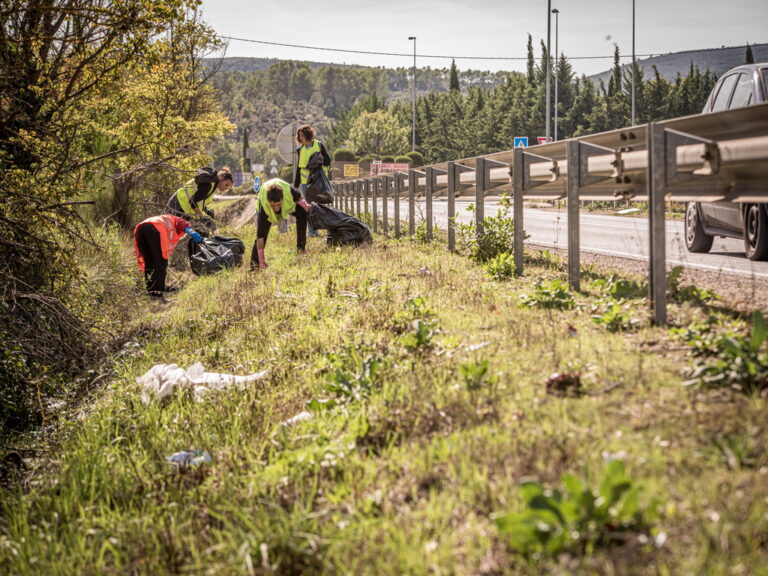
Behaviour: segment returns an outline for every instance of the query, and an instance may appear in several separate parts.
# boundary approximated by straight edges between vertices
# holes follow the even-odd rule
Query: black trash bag
[[[323,158],[321,152],[315,152],[310,158],[307,165],[307,169],[310,170],[307,180],[306,199],[308,203],[332,204],[334,200],[334,192],[323,166]]]
[[[214,236],[210,238],[205,238],[199,243],[190,242],[190,263],[193,273],[200,275],[212,274],[228,268],[234,268],[242,264],[245,250],[244,244],[240,239],[218,236]]]
[[[371,233],[367,225],[355,218],[332,207],[321,204],[313,203],[308,216],[309,224],[316,230],[327,230],[327,244],[331,246],[358,245],[372,241]]]

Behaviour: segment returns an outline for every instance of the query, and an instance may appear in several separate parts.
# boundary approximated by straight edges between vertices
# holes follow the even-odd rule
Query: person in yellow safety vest
[[[210,168],[201,169],[195,177],[187,182],[173,194],[167,205],[168,213],[179,217],[192,218],[196,217],[204,220],[210,219],[208,224],[212,226],[213,210],[207,209],[206,202],[217,192],[226,192],[233,186],[233,176],[229,168],[225,166],[216,171]]]
[[[175,290],[166,286],[166,280],[168,261],[171,253],[185,233],[191,236],[193,242],[198,243],[202,241],[202,237],[190,227],[189,223],[182,218],[168,214],[148,218],[135,226],[134,233],[134,244],[138,265],[144,274],[147,292],[152,297],[162,299],[165,292],[170,292]]]
[[[320,152],[323,158],[324,170],[328,176],[331,159],[324,145],[320,140],[316,139],[316,131],[308,125],[304,125],[297,129],[297,141],[300,145],[296,150],[297,164],[294,171],[294,186],[300,189],[302,196],[306,199],[308,177],[310,172],[307,167],[311,157],[315,152]],[[316,237],[319,235],[309,226],[308,228],[310,237]]]
[[[251,270],[267,268],[264,251],[268,235],[272,225],[286,219],[290,214],[296,218],[297,230],[297,250],[301,253],[305,252],[306,242],[307,215],[311,207],[297,190],[285,181],[276,178],[267,181],[260,186],[258,194],[257,236],[251,255]]]

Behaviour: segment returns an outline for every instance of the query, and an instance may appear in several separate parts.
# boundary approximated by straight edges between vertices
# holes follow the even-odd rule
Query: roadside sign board
[[[538,144],[542,144],[551,142],[553,141],[552,137],[548,137],[550,138],[539,136],[541,137],[537,137]]]
[[[410,164],[406,163],[384,163],[375,161],[371,163],[371,176],[375,176],[380,174],[396,172],[401,171],[406,171],[410,168]]]
[[[356,164],[343,164],[343,177],[351,177],[356,178],[360,176],[359,166]]]
[[[514,137],[514,148],[521,147],[527,147],[528,145],[528,137]]]

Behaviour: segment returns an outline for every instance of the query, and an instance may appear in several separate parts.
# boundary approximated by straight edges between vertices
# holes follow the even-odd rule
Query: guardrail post
[[[352,192],[353,183],[347,182],[344,187],[344,201],[345,211],[350,211],[352,204],[352,196],[351,192]]]
[[[524,221],[523,206],[524,184],[524,148],[515,148],[513,152],[512,178],[513,188],[513,209],[514,231],[514,250],[515,274],[522,277],[524,270],[524,253],[523,249],[524,235]]]
[[[460,173],[467,172],[474,170],[472,168],[450,161],[447,165],[447,182],[448,208],[448,249],[455,252],[456,220],[455,198],[458,196],[461,189],[469,186],[467,185],[462,186],[460,180]]]
[[[447,192],[448,196],[447,203],[448,216],[447,228],[448,240],[448,247],[449,251],[455,251],[455,195],[459,187],[459,175],[456,170],[456,164],[452,161],[447,162],[448,182]]]
[[[362,182],[358,179],[355,183],[355,188],[356,210],[356,216],[359,217],[361,216],[361,204],[362,186]]]
[[[579,204],[580,182],[580,159],[581,143],[576,140],[567,140],[566,145],[566,152],[568,169],[566,189],[567,195],[568,235],[568,280],[570,289],[574,291],[580,291],[580,208]]]
[[[446,174],[445,170],[428,167],[425,172],[426,207],[427,233],[426,231],[427,240],[431,240],[433,237],[433,196],[437,189],[437,184],[436,180],[437,176]]]
[[[363,191],[364,201],[364,214],[369,214],[369,197],[371,185],[371,179],[367,179],[363,181],[364,185]]]
[[[649,297],[655,325],[660,326],[666,325],[666,293],[667,287],[665,242],[666,238],[664,214],[666,186],[667,178],[666,139],[665,128],[652,122],[648,124],[647,138],[648,160],[646,173],[649,203],[649,232],[650,246],[649,285]]]
[[[410,169],[408,175],[409,183],[408,187],[409,195],[409,219],[408,232],[411,237],[415,234],[415,197],[418,186],[418,176],[416,170]]]
[[[337,198],[335,203],[337,208],[346,211],[347,203],[348,183],[344,182],[339,184],[338,189],[337,187],[338,193]]]
[[[377,177],[372,180],[372,209],[373,227],[373,231],[375,234],[378,230],[378,212],[377,203],[378,193],[380,186],[381,181],[379,177]]]
[[[384,175],[382,178],[383,191],[382,196],[382,230],[383,234],[388,235],[389,231],[388,212],[388,199],[390,187],[390,184],[392,180],[392,175]]]
[[[475,171],[476,169],[475,188],[475,218],[476,236],[479,238],[484,233],[484,195],[486,188],[486,176],[487,172],[485,168],[486,159],[479,156],[476,160]]]
[[[399,203],[404,177],[403,173],[397,172],[394,176],[394,224],[395,236],[396,238],[400,236],[400,210]]]

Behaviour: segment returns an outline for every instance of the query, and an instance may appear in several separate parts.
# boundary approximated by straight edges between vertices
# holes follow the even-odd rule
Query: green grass
[[[564,276],[563,265],[527,266],[524,277],[494,282],[482,267],[437,245],[380,239],[372,248],[327,250],[322,241],[309,239],[309,254],[296,256],[294,228],[286,236],[273,231],[266,250],[270,269],[253,274],[244,269],[188,282],[169,307],[136,306],[143,323],[138,351],[115,360],[115,378],[94,400],[58,423],[60,446],[40,460],[32,477],[17,490],[3,493],[0,523],[0,569],[13,574],[765,574],[768,563],[768,435],[765,401],[757,396],[682,387],[684,369],[693,363],[679,337],[665,329],[648,327],[645,299],[627,301],[633,317],[643,321],[630,332],[612,332],[590,319],[595,303],[607,295],[603,284],[573,296],[574,308],[561,311],[520,305],[521,298]],[[534,481],[544,490],[559,489],[574,476],[589,486],[600,481],[607,459],[621,457],[638,506],[648,518],[614,539],[609,510],[581,509],[578,522],[590,522],[590,546],[569,545],[563,554],[525,551],[497,526],[500,517],[525,513],[530,504],[520,486]],[[200,404],[182,393],[160,404],[142,405],[136,379],[154,364],[174,362],[186,368],[199,360],[211,371],[245,374],[267,368],[268,376],[243,390],[218,394]],[[208,450],[214,460],[183,472],[173,471],[163,458],[184,448]],[[547,381],[554,372],[579,372],[582,394],[576,397],[547,394]],[[669,317],[681,327],[707,317],[693,302],[672,304]],[[302,411],[311,400],[337,400],[335,408],[317,408],[313,419],[287,428],[280,423]],[[249,227],[240,233],[250,250],[254,231]],[[341,381],[356,394],[342,394],[336,385]]]

